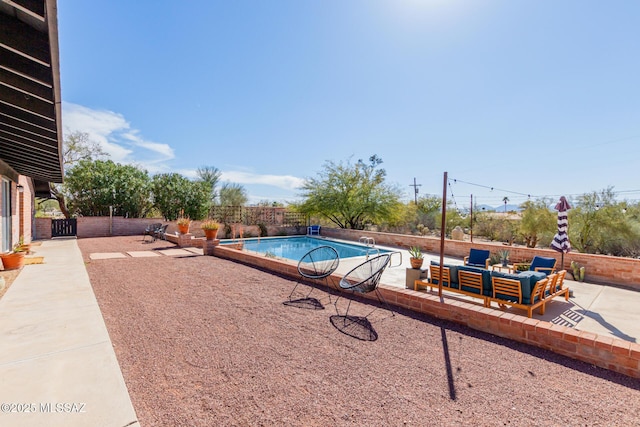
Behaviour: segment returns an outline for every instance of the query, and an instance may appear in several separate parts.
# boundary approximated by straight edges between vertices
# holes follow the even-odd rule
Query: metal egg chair
[[[394,316],[395,314],[386,301],[379,292],[378,287],[382,274],[390,262],[391,254],[384,254],[371,258],[357,266],[350,271],[340,280],[339,285],[342,290],[349,291],[356,293],[363,293],[375,292],[378,300],[382,305],[383,303]],[[344,318],[348,318],[348,314],[350,306],[351,298],[349,302]],[[371,311],[365,318],[374,312]],[[336,312],[337,310],[337,300],[336,302]]]
[[[315,248],[306,253],[298,262],[297,270],[303,279],[318,280],[324,280],[328,289],[329,297],[329,302],[331,302],[331,295],[329,291],[330,284],[328,278],[337,268],[339,264],[339,253],[331,246],[324,245]],[[292,301],[292,298],[300,282],[297,282],[289,296],[289,301]],[[306,296],[307,299],[313,290],[313,286]]]

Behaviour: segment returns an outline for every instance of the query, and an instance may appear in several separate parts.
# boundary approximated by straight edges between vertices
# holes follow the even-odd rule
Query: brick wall
[[[586,267],[586,280],[593,283],[612,284],[640,290],[640,259],[616,257],[603,255],[584,254],[576,252],[570,252],[564,255],[564,269],[569,271],[571,261],[575,261]],[[355,241],[364,236],[373,238],[377,244],[405,248],[413,246],[420,246],[425,252],[440,253],[440,239],[435,237],[427,237],[354,230],[327,228],[323,227],[320,232],[323,236]],[[500,243],[460,241],[445,239],[445,255],[461,258],[468,255],[470,248],[485,249],[495,252],[506,249],[510,251],[510,262],[518,262],[532,259],[536,255],[556,258],[558,267],[560,268],[561,254],[553,250],[538,248],[533,249],[522,246],[507,246]]]
[[[167,229],[167,233],[174,234],[178,231],[175,221],[171,222],[164,221],[162,218],[142,218],[104,217],[78,217],[77,222],[78,229],[77,234],[78,238],[117,236],[136,235],[142,235],[145,229],[149,224],[156,223],[170,224]],[[36,238],[41,239],[51,239],[51,218],[36,218]],[[270,236],[282,234],[293,235],[300,231],[295,227],[267,226],[268,232]],[[201,221],[192,221],[190,231],[195,238],[199,238],[204,237],[204,231],[200,228]],[[245,234],[250,233],[251,236],[258,236],[259,232],[258,226],[243,226],[243,230]],[[225,238],[222,227],[219,232],[219,237]]]
[[[380,285],[380,291],[389,304],[435,317],[452,321],[474,329],[549,350],[559,354],[640,379],[640,344],[630,342],[553,324],[549,322],[533,319],[468,302],[445,296],[441,299],[436,294],[396,288]],[[217,245],[212,252],[215,256],[251,265],[300,280],[296,263],[255,255]],[[336,283],[342,278],[333,274],[329,279]],[[363,296],[372,300],[376,297],[370,293]],[[319,280],[318,284],[326,286],[325,282]]]
[[[51,239],[52,235],[51,230],[51,218],[35,218],[35,234],[34,238],[37,239],[43,240],[47,239]]]

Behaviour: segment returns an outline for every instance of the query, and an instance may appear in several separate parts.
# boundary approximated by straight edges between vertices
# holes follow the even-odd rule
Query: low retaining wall
[[[557,325],[551,323],[493,309],[447,297],[440,298],[434,294],[380,285],[380,291],[389,304],[401,307],[435,317],[452,321],[474,329],[549,350],[559,354],[640,379],[640,344],[630,342]],[[296,279],[300,279],[296,264],[232,249],[217,245],[213,251],[214,256],[244,263]],[[337,283],[341,277],[333,274],[330,279]],[[376,299],[372,294],[365,294],[365,298]]]
[[[586,267],[586,277],[588,282],[603,284],[612,284],[633,289],[640,290],[640,260],[638,259],[568,252],[564,257],[564,269],[570,271],[570,261],[575,261]],[[323,236],[347,240],[358,241],[360,237],[369,237],[374,239],[376,244],[397,247],[406,249],[412,246],[420,246],[425,252],[440,253],[440,239],[435,237],[416,236],[356,230],[327,228],[323,227],[320,232]],[[445,239],[445,255],[461,258],[468,255],[470,248],[484,249],[489,250],[493,253],[502,250],[509,250],[511,263],[530,260],[536,255],[556,258],[558,267],[560,268],[561,254],[551,249],[533,248],[528,248],[524,246],[509,246],[493,242],[474,242]]]

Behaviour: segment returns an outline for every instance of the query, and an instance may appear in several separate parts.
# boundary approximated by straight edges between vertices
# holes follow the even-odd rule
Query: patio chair
[[[554,258],[548,257],[534,256],[534,257],[530,264],[529,271],[539,271],[547,274],[547,275],[551,274],[555,271],[555,267],[557,260]],[[514,263],[514,270],[518,271],[517,265],[518,266],[526,263]]]
[[[384,254],[371,258],[357,266],[350,271],[340,280],[339,285],[341,289],[355,293],[364,293],[375,292],[377,298],[380,303],[383,303],[394,317],[395,314],[379,291],[378,286],[383,272],[390,262],[390,254]],[[349,299],[349,303],[343,318],[348,319],[348,312],[350,307],[351,299]],[[365,318],[375,311],[374,308]],[[336,301],[336,312],[337,310],[337,299]]]
[[[145,229],[143,233],[143,241],[145,241],[147,235],[151,237],[154,241],[155,239],[154,234],[157,229],[163,225],[160,223],[153,223],[148,225]]]
[[[545,290],[548,284],[549,279],[548,277],[538,281],[534,286],[529,297],[529,303],[524,302],[521,283],[519,280],[497,277],[492,277],[493,294],[488,301],[488,307],[491,307],[491,302],[497,302],[500,308],[504,308],[507,304],[527,311],[527,316],[531,318],[534,309],[540,307],[539,314],[544,315],[546,302],[545,295]]]
[[[312,225],[308,227],[307,228],[307,235],[313,236],[314,235],[320,236],[320,230],[321,226],[319,225]]]
[[[328,289],[329,297],[329,302],[331,302],[331,296],[329,292],[329,283],[328,278],[337,268],[339,264],[339,256],[337,251],[332,247],[326,245],[317,247],[309,251],[299,260],[297,269],[302,278],[314,280],[324,280]],[[292,297],[299,283],[298,281],[289,295],[289,301],[292,301]],[[307,299],[313,290],[313,287],[306,296]]]
[[[154,235],[154,241],[158,239],[161,239],[166,241],[166,231],[169,225],[170,224],[164,224],[155,230]]]
[[[548,289],[546,293],[548,297],[552,298],[556,296],[564,295],[566,301],[568,301],[570,292],[569,288],[564,286],[564,282],[567,271],[566,270],[562,270],[557,273],[549,275],[549,285]],[[555,276],[555,280],[551,281],[551,276]]]
[[[471,247],[469,255],[463,258],[464,265],[483,268],[488,269],[490,261],[490,251],[472,248]]]

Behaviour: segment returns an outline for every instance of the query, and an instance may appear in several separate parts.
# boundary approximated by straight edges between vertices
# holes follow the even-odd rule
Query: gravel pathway
[[[377,309],[369,318],[378,340],[361,340],[340,332],[329,320],[336,310],[327,303],[324,291],[315,289],[311,296],[324,300],[326,310],[312,310],[283,304],[295,282],[257,269],[212,257],[196,256],[113,259],[89,261],[90,252],[133,251],[173,247],[165,242],[143,244],[138,237],[82,239],[78,241],[135,408],[142,426],[404,426],[468,426],[585,426],[640,425],[640,381],[532,347],[403,310],[391,317],[385,309]],[[356,316],[366,314],[372,307],[356,300],[351,306]],[[371,339],[370,330],[353,325],[345,332]],[[337,306],[343,313],[347,300],[342,298]]]

